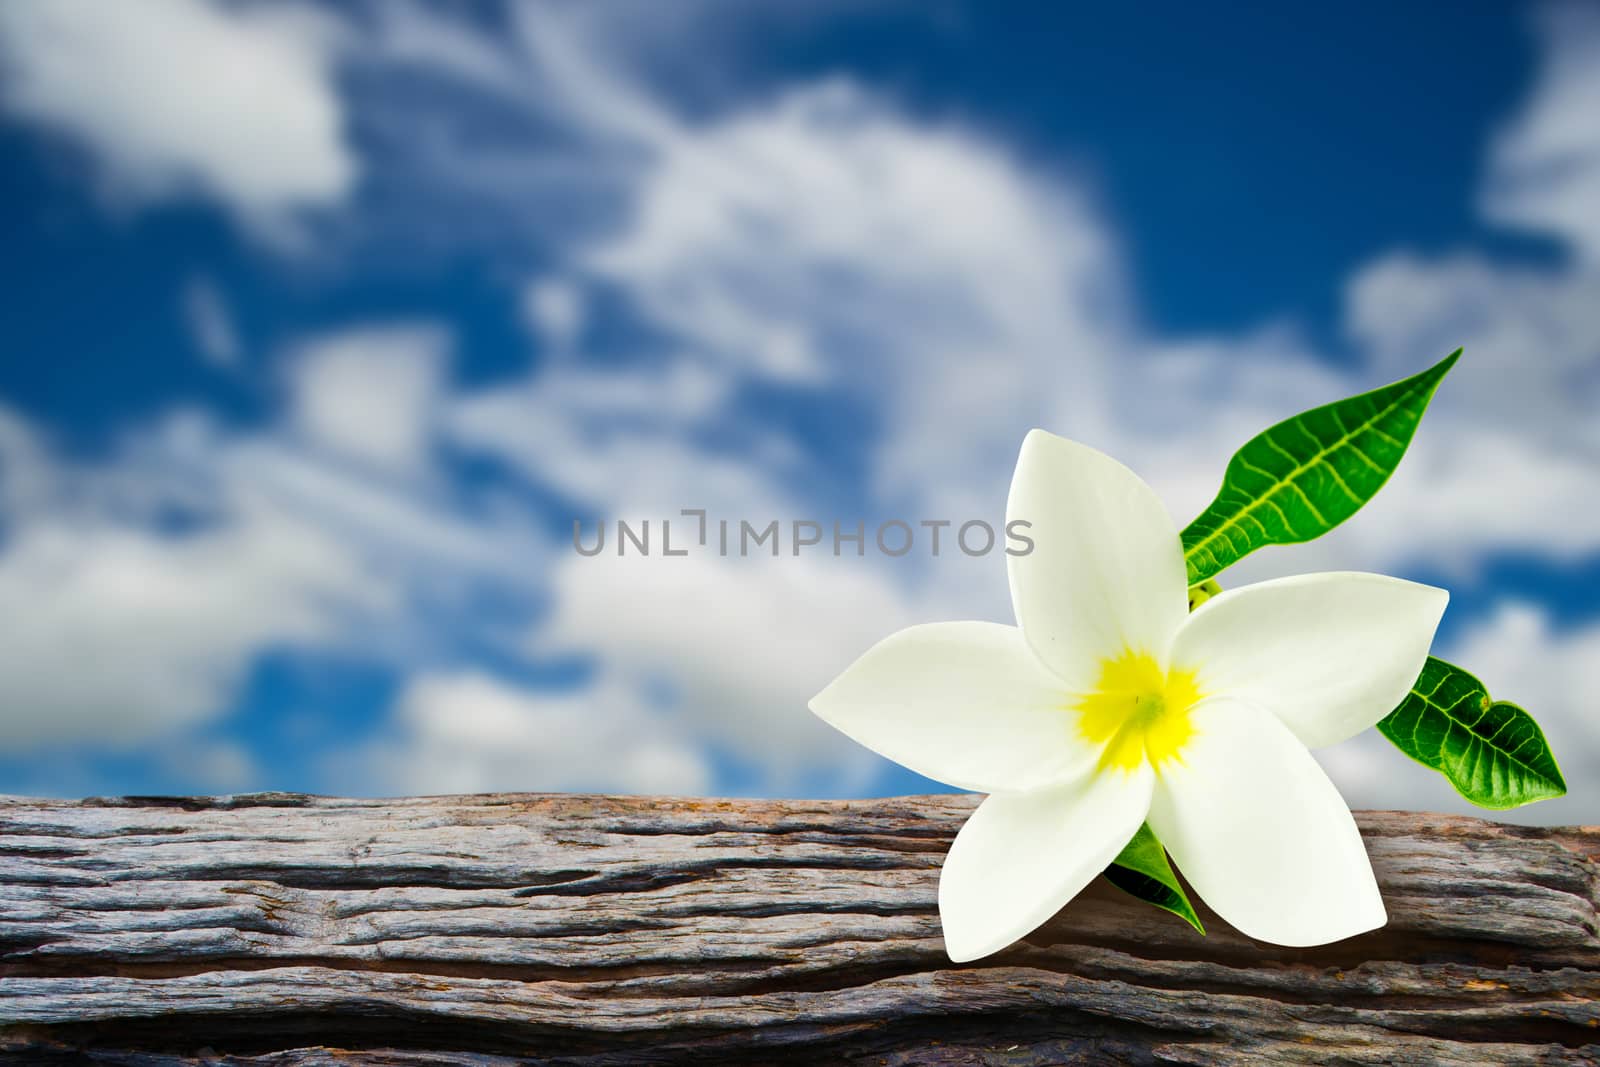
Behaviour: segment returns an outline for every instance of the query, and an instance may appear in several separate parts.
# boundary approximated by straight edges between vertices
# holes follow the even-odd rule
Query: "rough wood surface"
[[[1168,1063],[1556,1064],[1600,1062],[1600,946],[1596,923],[1600,829],[1528,829],[1442,816],[1370,812],[1359,817],[1392,919],[1386,929],[1319,950],[1289,950],[1250,942],[1206,911],[1207,937],[1098,883],[1024,944],[979,964],[952,965],[943,953],[935,905],[938,864],[975,797],[945,796],[850,802],[707,801],[516,795],[374,801],[259,794],[231,799],[0,800],[0,1059],[22,1063],[429,1064],[817,1063],[916,1064]]]

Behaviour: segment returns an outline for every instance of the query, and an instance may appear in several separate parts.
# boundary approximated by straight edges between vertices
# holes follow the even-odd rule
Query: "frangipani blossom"
[[[940,875],[939,904],[948,955],[961,962],[999,951],[1043,923],[1108,866],[1147,819],[1192,887],[1220,916],[1251,938],[1288,946],[1320,945],[1380,927],[1387,916],[1353,816],[1308,749],[1339,742],[1375,724],[1401,701],[1418,675],[1449,597],[1446,591],[1377,574],[1310,574],[1227,590],[1190,613],[1179,533],[1153,490],[1123,465],[1091,448],[1035,429],[1025,439],[1011,486],[1006,519],[1028,519],[1036,549],[1007,559],[1017,626],[959,621],[910,627],[875,645],[810,703],[816,714],[859,742],[923,775],[989,794],[955,838]]]

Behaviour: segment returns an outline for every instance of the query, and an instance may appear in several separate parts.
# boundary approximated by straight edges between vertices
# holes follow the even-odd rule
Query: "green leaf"
[[[1248,442],[1232,457],[1215,500],[1181,534],[1191,587],[1213,576],[1264,545],[1304,542],[1320,536],[1350,517],[1383,486],[1401,459],[1438,384],[1460,356],[1460,348],[1426,371],[1382,388],[1304,412],[1266,430]]]
[[[1135,897],[1181,917],[1203,935],[1205,930],[1168,862],[1165,850],[1148,825],[1144,823],[1104,874],[1111,884]]]
[[[1377,724],[1380,732],[1411,758],[1444,774],[1458,792],[1479,807],[1503,810],[1566,794],[1566,784],[1542,731],[1529,713],[1515,704],[1492,700],[1483,684],[1471,673],[1431,656],[1402,704]]]

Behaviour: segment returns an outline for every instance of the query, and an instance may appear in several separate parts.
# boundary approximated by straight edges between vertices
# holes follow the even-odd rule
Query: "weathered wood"
[[[944,796],[849,802],[711,801],[520,795],[366,801],[270,794],[218,799],[0,800],[0,1058],[26,1063],[438,1064],[807,1063],[937,1064],[1164,1063],[1560,1064],[1600,1062],[1600,943],[1596,922],[1600,828],[1547,831],[1430,814],[1366,813],[1360,819],[1392,919],[1386,929],[1318,950],[1292,950],[1252,943],[1203,910],[1209,937],[1097,884],[1024,944],[978,964],[954,965],[944,956],[935,905],[938,864],[975,797]]]

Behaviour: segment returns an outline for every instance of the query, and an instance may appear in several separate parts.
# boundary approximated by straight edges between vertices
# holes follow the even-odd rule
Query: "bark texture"
[[[1530,829],[1428,814],[1366,813],[1359,817],[1391,916],[1387,928],[1330,947],[1295,951],[1251,942],[1202,908],[1207,937],[1098,883],[1024,943],[979,964],[954,965],[944,956],[935,903],[940,859],[976,797],[942,796],[852,802],[673,800],[561,795],[499,795],[371,801],[270,794],[213,799],[157,798],[75,801],[0,799],[0,1059],[20,1063],[194,1064],[607,1065],[639,1063],[1038,1064],[1559,1064],[1600,1062],[1599,828]]]

